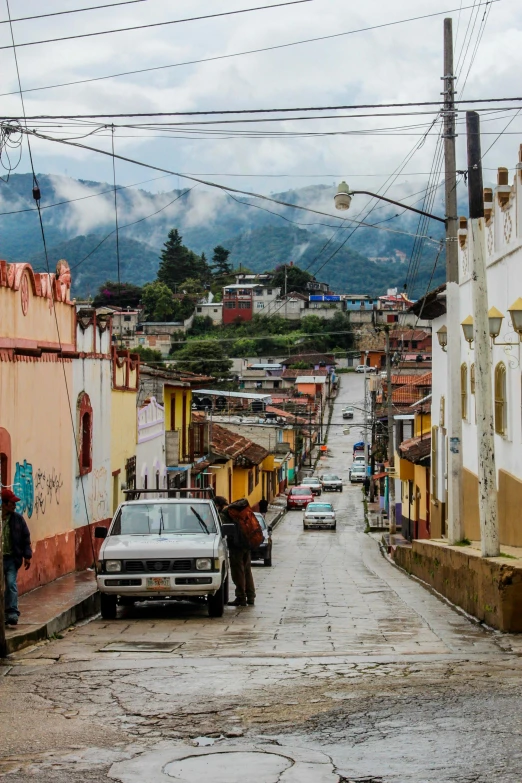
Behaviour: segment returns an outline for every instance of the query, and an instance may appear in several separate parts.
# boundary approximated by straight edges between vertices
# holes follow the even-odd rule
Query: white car
[[[303,529],[336,529],[336,516],[335,511],[331,503],[321,502],[313,502],[308,504],[303,516]]]
[[[129,501],[119,507],[109,528],[97,527],[94,536],[105,539],[100,550],[97,583],[101,598],[101,614],[104,619],[115,619],[118,603],[125,604],[156,599],[191,599],[197,597],[206,597],[209,617],[222,617],[228,598],[228,552],[226,540],[215,505],[209,497],[159,498]]]
[[[343,419],[353,419],[354,417],[354,410],[353,406],[346,406],[342,411],[342,415]]]
[[[362,482],[364,481],[366,474],[366,468],[364,463],[356,463],[351,466],[349,477],[351,483]]]
[[[341,478],[334,474],[322,474],[320,478],[322,485],[323,491],[343,491],[343,483]]]
[[[356,373],[361,373],[368,372],[368,373],[372,371],[372,367],[371,369],[370,366],[361,364],[363,365],[358,365],[355,370]]]
[[[363,465],[365,464],[365,460],[364,456],[360,455],[362,456],[355,456],[353,460],[353,465],[360,464],[358,465]]]
[[[322,489],[322,485],[321,481],[318,477],[314,476],[310,476],[302,479],[299,486],[307,487],[311,490],[313,495],[321,495]]]

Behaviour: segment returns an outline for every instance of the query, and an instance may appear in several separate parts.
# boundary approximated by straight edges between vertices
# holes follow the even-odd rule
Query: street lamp
[[[508,310],[511,318],[512,324],[514,329],[521,338],[522,336],[522,298],[519,297],[511,306]]]
[[[489,331],[490,337],[494,340],[499,336],[501,329],[504,316],[497,308],[493,307],[488,311],[488,317]]]
[[[366,195],[381,200],[399,207],[419,214],[446,224],[446,219],[432,214],[405,204],[385,197],[379,194],[367,191],[351,191],[344,180],[339,185],[334,199],[337,210],[349,210],[353,195]]]
[[[470,314],[468,317],[463,320],[461,324],[464,335],[465,340],[468,341],[470,348],[474,340],[473,323],[473,318]]]
[[[436,332],[439,344],[443,351],[447,353],[447,346],[448,340],[447,327],[444,325]]]

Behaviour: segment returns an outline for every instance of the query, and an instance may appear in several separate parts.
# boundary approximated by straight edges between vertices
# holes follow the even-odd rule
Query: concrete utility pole
[[[364,377],[364,419],[363,434],[364,452],[364,456],[365,478],[367,474],[367,467],[368,463],[367,456],[367,436],[368,414],[368,410],[367,403],[368,399],[367,386],[367,369],[368,351],[365,352]]]
[[[480,136],[480,121],[478,112],[468,111],[466,115],[468,175],[469,213],[472,242],[472,291],[474,326],[475,360],[475,385],[477,426],[479,511],[482,557],[496,557],[500,554],[498,528],[497,490],[494,437],[494,424],[492,390],[492,364],[488,318],[488,302],[485,251],[485,234],[483,188]]]
[[[389,469],[388,484],[389,506],[389,531],[390,535],[396,533],[395,495],[394,462],[394,424],[392,395],[391,368],[390,339],[390,329],[388,325],[385,327],[386,347],[387,394],[388,435],[388,455]]]
[[[462,428],[460,382],[460,328],[458,270],[456,164],[455,143],[455,120],[452,19],[447,17],[444,21],[444,110],[445,194],[446,236],[446,299],[448,344],[447,351],[449,403],[448,408],[448,433],[449,439],[448,462],[448,543],[454,544],[462,540],[464,535],[463,520],[462,463]]]
[[[5,589],[3,565],[3,528],[4,522],[2,516],[2,503],[0,498],[0,658],[5,658],[7,655],[7,648],[5,632]],[[3,486],[0,480],[0,488]]]

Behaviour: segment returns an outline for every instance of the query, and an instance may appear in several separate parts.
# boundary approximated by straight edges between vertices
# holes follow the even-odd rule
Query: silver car
[[[355,463],[351,466],[349,477],[351,483],[363,482],[365,478],[366,474],[366,468],[364,464]]]
[[[303,529],[327,529],[336,530],[336,513],[331,503],[321,502],[313,502],[308,504],[303,516]]]

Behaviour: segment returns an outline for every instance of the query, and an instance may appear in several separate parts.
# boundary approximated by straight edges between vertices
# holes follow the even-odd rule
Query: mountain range
[[[119,279],[141,285],[155,278],[161,249],[170,228],[177,227],[186,245],[199,254],[204,252],[209,260],[214,246],[221,243],[231,251],[230,262],[260,273],[291,261],[308,270],[340,293],[380,294],[390,287],[402,289],[407,277],[418,219],[407,213],[394,217],[397,208],[379,208],[379,228],[358,227],[350,221],[352,210],[343,224],[333,218],[300,211],[248,197],[230,196],[221,190],[213,191],[199,187],[155,193],[136,187],[124,187],[117,190],[119,265]],[[114,191],[109,184],[40,173],[38,179],[42,195],[41,204],[49,266],[53,270],[58,259],[65,258],[71,266],[73,294],[77,296],[94,295],[103,281],[118,279],[118,259],[116,245]],[[28,174],[12,174],[8,182],[0,181],[0,256],[8,261],[29,261],[38,272],[46,270],[46,262],[38,216],[32,197],[32,177]],[[436,242],[426,242],[420,255],[417,272],[407,293],[415,298],[444,280],[444,256],[442,252],[434,271],[437,248]],[[271,195],[276,199],[332,214],[334,187],[316,185]],[[429,224],[430,235],[440,241],[443,230],[439,224]],[[354,219],[358,211],[352,207]]]

